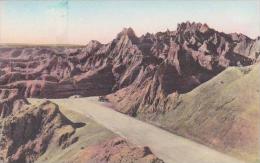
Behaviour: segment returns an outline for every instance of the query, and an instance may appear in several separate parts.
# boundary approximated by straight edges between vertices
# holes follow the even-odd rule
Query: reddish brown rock
[[[71,160],[71,163],[87,163],[85,162],[92,163],[163,163],[163,161],[154,156],[148,147],[136,147],[128,143],[125,139],[119,138],[115,138],[107,141],[95,146],[91,146],[84,149],[78,153],[76,157]]]

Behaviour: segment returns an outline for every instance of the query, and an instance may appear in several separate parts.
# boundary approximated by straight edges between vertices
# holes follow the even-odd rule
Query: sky
[[[189,21],[196,22],[207,23],[210,27],[222,32],[229,33],[235,32],[245,34],[252,38],[260,37],[260,0],[138,0],[46,0],[0,0],[0,43],[14,43],[37,44],[86,44],[91,40],[97,40],[103,43],[109,42],[125,27],[132,27],[137,35],[140,36],[148,32],[153,33],[169,30],[176,30],[178,23]]]

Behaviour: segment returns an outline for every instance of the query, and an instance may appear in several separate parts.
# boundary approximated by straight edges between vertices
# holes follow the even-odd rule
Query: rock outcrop
[[[240,35],[241,38],[234,38],[234,35],[230,35],[218,32],[210,28],[205,24],[187,22],[178,25],[177,31],[172,31],[160,32],[154,35],[147,34],[139,38],[139,41],[136,45],[141,52],[140,62],[135,62],[133,68],[128,68],[120,79],[117,88],[120,88],[116,92],[107,96],[110,101],[115,104],[118,111],[134,116],[140,113],[148,114],[149,113],[162,113],[166,110],[165,104],[169,96],[176,96],[190,91],[201,84],[215,76],[229,66],[242,66],[249,65],[256,62],[260,48],[257,44],[258,40],[253,40],[243,35]],[[252,50],[242,50],[242,43],[245,48]],[[130,82],[132,84],[121,84]],[[122,65],[117,67],[126,67]],[[256,54],[253,58],[253,53]],[[250,42],[248,44],[243,42]],[[252,46],[256,48],[249,48]],[[129,69],[131,70],[129,74]]]
[[[64,116],[59,110],[57,105],[48,101],[36,107],[28,105],[22,108],[14,114],[11,114],[5,118],[1,120],[2,126],[0,139],[0,159],[5,162],[10,163],[26,163],[33,162],[41,155],[47,150],[49,144],[52,143],[56,144],[62,148],[65,148],[71,144],[77,141],[77,137],[72,136],[75,132],[76,128],[73,123]]]
[[[18,89],[0,89],[0,119],[7,117],[7,116],[20,110],[23,105],[28,103],[26,99],[21,95],[19,93]]]
[[[77,154],[71,161],[71,163],[103,163],[101,162],[108,163],[163,163],[163,161],[154,156],[148,147],[136,147],[128,143],[125,139],[117,137],[107,141],[95,146],[91,146],[84,149]]]

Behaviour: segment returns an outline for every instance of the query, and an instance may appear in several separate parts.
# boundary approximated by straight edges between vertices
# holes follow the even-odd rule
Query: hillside
[[[237,157],[252,161],[259,160],[259,153],[260,149],[259,140],[260,115],[259,111],[260,101],[260,64],[243,68],[235,67],[230,67],[209,81],[201,85],[190,92],[173,99],[170,96],[166,105],[169,109],[168,111],[162,114],[154,116],[152,119],[148,119],[150,122],[185,137],[195,140],[224,152],[226,152]],[[144,119],[145,115],[138,118]]]

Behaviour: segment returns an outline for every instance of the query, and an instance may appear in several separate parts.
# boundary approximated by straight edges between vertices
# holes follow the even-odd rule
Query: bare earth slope
[[[259,139],[260,111],[260,64],[248,67],[240,68],[231,67],[209,81],[203,84],[187,94],[180,95],[177,100],[171,100],[166,104],[170,109],[163,114],[156,116],[152,119],[146,119],[150,122],[173,132],[179,135],[184,136],[233,155],[248,161],[253,161],[260,160],[260,143]],[[145,119],[145,117],[140,117],[141,119]]]
[[[218,152],[207,147],[193,142],[178,136],[172,134],[168,132],[125,115],[117,112],[101,104],[97,100],[97,98],[81,98],[77,99],[56,99],[50,100],[56,103],[67,108],[71,108],[68,106],[74,106],[75,110],[74,111],[86,116],[90,117],[107,128],[123,137],[126,137],[130,141],[143,146],[149,146],[154,153],[168,163],[222,163],[241,163],[243,162],[236,159],[226,155]],[[39,101],[39,99],[29,99],[32,103],[35,101]]]

